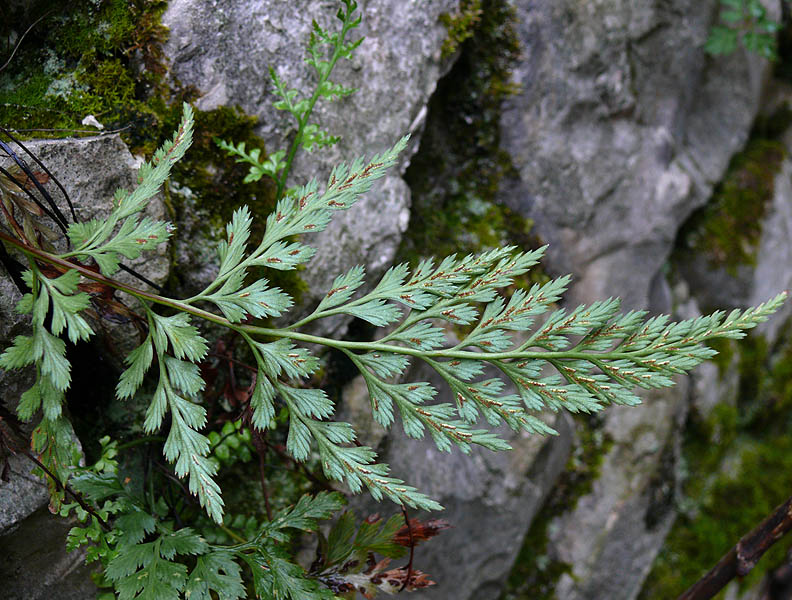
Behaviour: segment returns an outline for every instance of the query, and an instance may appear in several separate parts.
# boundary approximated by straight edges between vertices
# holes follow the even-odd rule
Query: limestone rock
[[[604,458],[599,476],[593,483],[592,491],[580,498],[574,508],[550,524],[548,548],[554,557],[572,566],[571,574],[561,576],[555,591],[555,598],[567,600],[581,600],[595,598],[627,599],[636,597],[645,577],[675,518],[673,505],[676,489],[675,471],[686,407],[687,381],[681,381],[673,388],[645,394],[642,407],[610,407],[605,414],[605,431],[615,442]]]
[[[646,308],[652,283],[667,258],[679,226],[692,210],[705,202],[735,151],[743,145],[759,105],[762,81],[767,71],[767,63],[740,51],[726,58],[710,58],[702,51],[718,2],[686,0],[661,1],[527,2],[515,0],[524,55],[513,76],[521,92],[509,102],[502,120],[503,145],[510,153],[519,174],[504,189],[503,200],[536,222],[535,232],[551,244],[547,265],[554,271],[575,273],[577,281],[569,301],[589,301],[618,294],[628,308]]]
[[[759,304],[792,287],[792,247],[789,242],[792,237],[792,160],[787,157],[781,162],[781,166],[774,179],[773,192],[761,222],[760,231],[755,250],[755,264],[740,264],[727,267],[713,265],[706,255],[696,255],[690,250],[685,251],[677,262],[677,268],[689,286],[691,293],[703,307],[724,309],[741,308]],[[778,337],[780,328],[792,313],[792,307],[787,303],[766,323],[759,326],[758,331],[765,335],[771,345]],[[792,148],[792,131],[787,131],[782,140],[787,152]]]
[[[94,218],[104,218],[110,214],[113,195],[118,188],[133,190],[137,183],[136,174],[141,163],[130,152],[119,136],[115,134],[89,138],[29,141],[25,144],[47,167],[60,182],[68,193],[80,220],[85,221]],[[161,283],[168,277],[169,261],[165,244],[161,244],[155,251],[148,252],[129,265],[154,282]],[[159,220],[168,220],[161,196],[155,196],[143,214]],[[46,186],[66,215],[66,201],[53,182]],[[122,271],[117,278],[128,282],[138,281]],[[37,171],[31,160],[26,160]]]
[[[0,564],[0,579],[3,583],[3,598],[7,600],[48,600],[55,598],[62,600],[85,600],[96,597],[98,590],[90,578],[92,567],[85,565],[83,552],[66,553],[64,548],[66,535],[73,525],[68,520],[50,515],[45,508],[41,508],[14,530],[0,535],[0,546],[4,557]]]
[[[507,103],[501,122],[502,146],[510,153],[517,172],[501,189],[504,203],[535,221],[534,231],[551,245],[544,267],[556,274],[572,272],[576,280],[566,299],[570,306],[618,295],[625,307],[670,312],[672,296],[662,272],[680,225],[695,208],[705,203],[732,156],[744,144],[758,108],[768,64],[743,52],[715,60],[702,50],[719,3],[687,0],[658,1],[532,2],[514,0],[524,58],[517,66],[513,78],[520,92]],[[675,516],[670,507],[676,485],[674,471],[681,421],[687,406],[686,384],[648,397],[640,408],[608,408],[605,428],[615,439],[591,492],[551,525],[549,546],[557,558],[572,565],[572,576],[563,576],[554,592],[557,599],[634,598]]]

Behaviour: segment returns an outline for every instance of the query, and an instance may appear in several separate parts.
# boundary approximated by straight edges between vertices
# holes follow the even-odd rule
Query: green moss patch
[[[2,55],[8,57],[19,41],[16,52],[6,68],[0,73],[0,125],[32,135],[73,135],[72,130],[86,130],[81,121],[92,114],[108,129],[119,128],[152,112],[146,101],[160,84],[163,71],[160,46],[166,35],[166,29],[158,23],[167,3],[163,0],[97,0],[69,3],[52,0],[39,0],[24,8],[8,9],[0,27],[0,39],[7,40]],[[20,36],[38,17],[42,18],[20,42]]]
[[[446,58],[455,52],[463,42],[474,36],[478,24],[482,16],[482,0],[461,0],[457,11],[453,14],[447,13],[440,14],[440,22],[447,28],[448,36],[441,49],[442,57]]]
[[[414,196],[410,223],[398,258],[413,263],[426,255],[440,256],[477,252],[483,249],[512,244],[525,248],[536,247],[539,242],[531,236],[531,222],[496,202],[496,195],[501,179],[514,168],[507,153],[500,148],[499,122],[502,102],[514,91],[510,84],[510,71],[519,54],[519,43],[513,27],[514,11],[505,0],[482,0],[478,2],[463,2],[454,22],[466,32],[456,38],[461,44],[459,58],[448,75],[440,81],[430,102],[426,128],[421,141],[421,147],[404,176]]]
[[[643,599],[676,597],[701,577],[744,535],[754,528],[779,504],[789,497],[792,485],[792,340],[787,333],[781,347],[772,352],[761,337],[748,338],[737,345],[740,380],[737,406],[720,404],[705,418],[694,412],[690,415],[686,429],[683,453],[687,474],[680,505],[681,513],[655,563],[641,594]],[[768,570],[782,563],[788,544],[782,542],[769,551],[742,582],[744,587],[756,584]]]
[[[775,138],[781,133],[779,125],[781,121],[788,123],[788,110],[784,109],[776,118],[758,122],[754,134],[743,151],[733,157],[724,179],[715,189],[709,202],[692,216],[680,231],[678,246],[680,251],[706,256],[712,266],[726,268],[729,273],[736,274],[737,267],[744,265],[755,265],[762,220],[774,192],[774,182],[786,153],[783,143]]]

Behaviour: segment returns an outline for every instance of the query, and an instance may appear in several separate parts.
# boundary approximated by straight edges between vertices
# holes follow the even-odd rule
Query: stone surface
[[[44,508],[40,508],[17,528],[0,536],[0,550],[3,558],[0,562],[0,582],[4,583],[2,595],[5,600],[87,600],[96,598],[97,589],[90,578],[91,569],[84,564],[84,555],[80,552],[66,553],[64,547],[65,538],[73,524],[69,520],[53,516]]]
[[[551,244],[545,266],[552,273],[572,272],[576,279],[566,299],[569,305],[620,295],[625,307],[671,312],[673,298],[662,271],[680,226],[695,208],[705,203],[734,153],[742,148],[758,108],[768,64],[743,52],[714,59],[701,50],[717,10],[717,2],[643,0],[534,2],[514,0],[524,58],[513,73],[520,92],[506,104],[501,124],[502,145],[511,155],[517,174],[502,185],[502,202],[535,221],[534,232]],[[555,558],[573,565],[571,574],[560,578],[554,596],[559,599],[634,598],[675,517],[671,507],[676,484],[674,468],[687,401],[686,384],[648,397],[640,408],[608,408],[605,428],[615,439],[590,493],[550,525],[550,549]]]
[[[690,288],[690,292],[702,306],[724,309],[741,308],[759,304],[792,287],[792,201],[792,160],[788,157],[782,161],[780,170],[774,177],[773,193],[761,222],[760,233],[755,249],[755,264],[740,264],[727,267],[713,266],[706,255],[695,256],[691,250],[685,250],[675,265]],[[782,326],[792,313],[792,307],[787,302],[768,322],[759,326],[758,331],[766,336],[771,345],[777,339]],[[782,138],[787,154],[792,150],[792,131],[788,131]]]
[[[758,107],[767,63],[741,52],[714,60],[702,51],[718,2],[714,0],[633,1],[622,0],[535,2],[515,1],[524,56],[513,77],[521,92],[509,102],[502,118],[503,147],[510,152],[518,174],[503,190],[503,201],[536,221],[534,231],[551,244],[546,265],[553,271],[575,273],[577,281],[570,294],[572,303],[619,295],[628,308],[645,308],[649,302],[651,286],[668,255],[678,227],[694,208],[704,203],[736,150],[743,145]]]
[[[675,474],[683,423],[687,408],[687,381],[682,380],[673,388],[644,394],[644,405],[637,407],[610,407],[605,414],[605,431],[613,440],[613,446],[604,457],[599,476],[593,483],[591,492],[580,498],[574,508],[550,523],[548,550],[553,557],[572,566],[571,574],[563,574],[555,590],[556,599],[579,600],[598,598],[626,599],[636,597],[653,561],[675,518],[673,505],[677,484]]]
[[[286,146],[284,139],[295,129],[291,116],[272,107],[274,100],[268,71],[271,66],[290,87],[310,91],[314,75],[303,60],[313,18],[330,31],[337,30],[336,4],[315,0],[284,3],[265,0],[207,2],[200,0],[171,0],[162,20],[172,31],[164,51],[171,64],[170,73],[180,84],[195,86],[202,93],[195,106],[206,111],[221,105],[240,105],[247,113],[260,117],[258,132],[266,141],[269,153]],[[360,89],[350,97],[334,103],[318,102],[313,120],[343,138],[333,150],[313,154],[299,153],[292,172],[291,184],[298,185],[315,176],[322,182],[336,163],[381,152],[407,133],[419,133],[426,113],[426,104],[442,71],[440,49],[447,32],[438,19],[441,13],[456,10],[456,0],[435,0],[419,3],[396,0],[377,0],[365,2],[363,24],[351,37],[365,36],[365,41],[355,52],[352,61],[340,61],[331,80]],[[372,277],[383,272],[392,259],[409,219],[410,192],[400,177],[418,140],[414,137],[412,147],[402,158],[399,169],[394,170],[349,212],[338,214],[325,232],[304,238],[321,249],[302,274],[315,300],[326,292],[335,276],[356,264],[364,264]]]
[[[47,167],[60,182],[68,193],[80,221],[106,217],[111,211],[113,194],[120,188],[131,190],[135,187],[137,170],[141,163],[130,152],[119,136],[112,135],[75,139],[30,141],[25,144]],[[166,245],[162,244],[154,251],[148,252],[136,260],[127,263],[152,281],[162,284],[168,276],[169,262]],[[151,200],[144,214],[152,218],[163,220],[168,220],[162,198],[158,195]],[[46,186],[63,211],[68,216],[66,203],[62,194],[52,181]],[[118,273],[118,279],[131,283],[137,281],[126,273]],[[34,161],[27,159],[32,166]]]
[[[32,462],[19,454],[8,458],[9,472],[9,481],[0,481],[0,536],[4,535],[10,531],[21,521],[48,503],[49,496],[46,486],[41,479],[31,473],[34,466]]]

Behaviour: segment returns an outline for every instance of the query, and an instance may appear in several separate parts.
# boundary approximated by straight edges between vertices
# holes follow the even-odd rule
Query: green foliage
[[[765,8],[760,0],[720,0],[721,8],[719,16],[719,24],[712,27],[704,48],[707,53],[714,55],[731,54],[740,46],[767,59],[776,60],[778,56],[775,33],[781,28],[780,24],[769,17]]]
[[[121,598],[240,597],[248,594],[240,565],[248,565],[252,593],[261,598],[326,599],[363,587],[369,596],[380,590],[414,589],[431,583],[419,570],[387,568],[389,557],[401,554],[397,521],[368,520],[356,527],[348,512],[322,541],[315,566],[306,572],[293,558],[293,538],[301,532],[313,532],[345,504],[340,493],[324,491],[273,512],[265,495],[267,518],[239,520],[226,514],[217,471],[237,467],[253,449],[258,454],[262,483],[266,488],[264,459],[271,446],[295,465],[317,462],[328,480],[342,481],[353,494],[366,488],[375,499],[388,498],[402,508],[441,509],[437,502],[390,473],[372,448],[360,445],[350,424],[333,420],[335,403],[312,377],[322,368],[314,348],[322,346],[343,352],[366,380],[374,420],[390,428],[398,411],[406,435],[420,439],[428,432],[439,449],[469,451],[474,444],[496,451],[510,448],[493,429],[504,423],[517,432],[555,434],[539,416],[543,410],[595,413],[610,404],[638,405],[636,390],[670,386],[673,378],[715,355],[704,343],[716,338],[738,339],[775,311],[785,299],[784,293],[758,307],[674,323],[639,312],[619,313],[619,300],[611,299],[567,310],[556,307],[570,280],[567,276],[503,295],[540,260],[545,248],[524,252],[513,246],[393,267],[368,292],[362,266],[340,275],[311,313],[289,326],[271,327],[261,319],[284,316],[293,304],[292,296],[269,280],[268,274],[296,270],[317,252],[297,236],[323,231],[337,211],[347,209],[395,164],[408,143],[406,137],[374,157],[335,166],[323,186],[316,180],[284,192],[295,152],[333,143],[309,120],[318,98],[337,99],[354,91],[329,82],[338,58],[348,58],[360,42],[346,42],[346,35],[360,23],[354,0],[342,0],[340,32],[330,34],[315,24],[306,61],[317,73],[316,90],[309,96],[290,89],[272,71],[280,105],[297,119],[298,131],[287,155],[276,153],[261,163],[261,153],[227,141],[219,144],[251,167],[248,180],[276,179],[276,204],[267,219],[243,206],[233,211],[218,249],[217,274],[203,291],[182,300],[138,289],[113,278],[123,262],[167,242],[172,226],[140,215],[193,142],[194,113],[186,103],[175,134],[141,167],[134,191],[118,190],[109,217],[68,226],[70,251],[56,254],[0,230],[0,239],[28,259],[24,280],[30,289],[17,306],[20,313],[31,315],[32,335],[18,337],[0,356],[0,368],[35,367],[36,382],[23,396],[18,413],[25,420],[41,416],[31,442],[45,469],[74,490],[63,512],[74,510],[84,524],[70,534],[70,546],[91,545],[88,558],[103,564],[103,579]],[[123,291],[133,298],[140,313],[140,344],[128,354],[115,391],[119,400],[146,398],[142,438],[123,444],[103,439],[101,459],[91,468],[82,468],[71,428],[61,409],[72,378],[63,335],[73,343],[93,336],[85,316],[91,304],[85,283]],[[224,328],[242,346],[224,357],[249,369],[244,385],[229,381],[225,399],[240,409],[238,421],[215,420],[204,405],[210,348],[198,322]],[[304,332],[308,324],[342,315],[388,329],[372,341],[335,340]],[[453,392],[453,402],[434,402],[437,391],[430,383],[402,380],[410,361],[421,361],[436,371]],[[163,462],[117,461],[122,450],[162,442]],[[189,525],[204,520],[239,543],[231,545],[213,544]],[[66,500],[63,489],[52,484],[54,507]],[[270,443],[266,436],[274,428],[283,443]],[[458,339],[448,329],[462,326]],[[377,564],[374,552],[387,557]]]

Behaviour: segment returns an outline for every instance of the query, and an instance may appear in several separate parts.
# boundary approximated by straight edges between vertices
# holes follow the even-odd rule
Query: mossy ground
[[[677,254],[705,255],[712,266],[725,268],[731,274],[736,275],[737,268],[742,265],[755,265],[757,248],[761,233],[762,219],[772,199],[775,179],[786,153],[783,143],[777,139],[778,132],[769,119],[767,124],[759,123],[754,134],[743,151],[734,156],[723,180],[716,188],[710,201],[690,218],[680,231]],[[785,107],[775,119],[788,122],[788,111]]]
[[[0,23],[0,38],[6,42],[1,55],[9,56],[18,43],[15,54],[0,75],[0,125],[29,134],[49,137],[70,135],[73,129],[82,130],[89,129],[81,124],[83,118],[92,114],[109,129],[124,127],[132,122],[148,121],[156,118],[146,100],[161,84],[163,72],[160,46],[167,33],[158,21],[167,4],[164,0],[89,0],[69,4],[56,0],[40,0],[27,5],[23,3],[4,9],[4,17]],[[24,39],[20,38],[29,25],[33,25]]]
[[[683,450],[687,479],[680,504],[680,514],[646,582],[641,595],[642,599],[676,597],[708,571],[737,541],[765,518],[779,504],[788,498],[792,488],[792,340],[788,331],[781,345],[772,352],[760,336],[733,343],[732,353],[738,357],[739,389],[737,405],[718,404],[707,417],[694,412],[689,416]],[[791,543],[782,540],[765,555],[754,569],[741,583],[744,588],[756,584],[766,572],[782,562]]]

